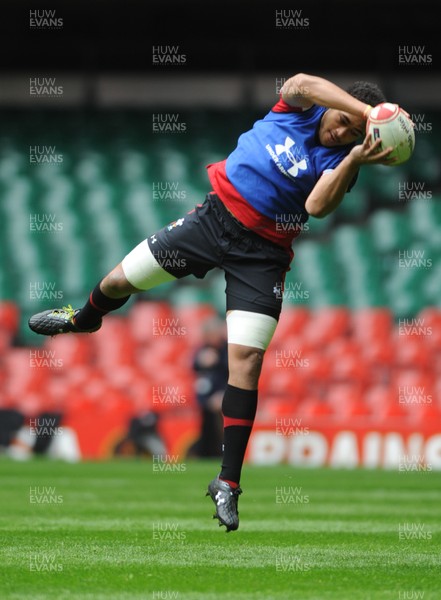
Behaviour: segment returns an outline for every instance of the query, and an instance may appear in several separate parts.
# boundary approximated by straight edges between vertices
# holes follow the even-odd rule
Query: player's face
[[[340,110],[334,109],[328,109],[323,115],[320,123],[319,132],[319,136],[320,142],[323,146],[330,147],[346,145],[352,143],[365,136],[365,121],[361,118]]]

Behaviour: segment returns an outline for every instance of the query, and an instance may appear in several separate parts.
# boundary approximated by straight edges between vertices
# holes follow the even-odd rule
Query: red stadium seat
[[[41,392],[44,388],[46,382],[49,376],[55,372],[50,369],[49,362],[59,360],[49,356],[46,352],[44,348],[11,348],[4,360],[7,376],[6,393],[14,397],[19,401],[25,396],[27,392]]]
[[[388,338],[392,334],[394,323],[394,317],[392,312],[389,308],[383,307],[369,307],[371,308],[360,309],[352,313],[351,320],[351,329],[354,337],[359,340],[367,340]]]
[[[410,369],[405,367],[403,368],[394,370],[391,377],[391,383],[396,386],[397,389],[402,388],[408,388],[409,391],[416,391],[419,393],[432,393],[435,385],[436,379],[435,373],[429,370],[425,371],[418,369]]]
[[[202,340],[203,326],[205,321],[218,316],[217,312],[213,306],[208,304],[194,304],[174,307],[173,310],[174,318],[178,320],[178,326],[185,329],[188,344],[194,347],[200,344]]]
[[[128,315],[128,321],[127,323],[128,329],[136,342],[140,344],[148,343],[154,339],[155,328],[162,324],[165,328],[174,315],[171,306],[165,302],[143,301],[139,301],[132,306]]]
[[[434,307],[427,307],[418,313],[417,319],[422,325],[427,333],[425,340],[435,359],[436,356],[441,358],[441,309]]]
[[[392,381],[397,391],[398,401],[406,411],[410,418],[424,419],[439,418],[439,408],[436,399],[436,378],[434,373],[404,368],[395,370]]]
[[[333,362],[331,358],[318,349],[316,351],[308,353],[304,358],[305,365],[304,374],[308,381],[320,384],[329,382],[331,378],[333,370]]]
[[[397,389],[393,386],[385,385],[374,385],[365,390],[364,397],[366,403],[374,409],[376,410],[378,406],[390,403],[397,403]]]
[[[312,398],[308,398],[301,403],[297,408],[297,417],[301,419],[313,417],[334,417],[335,415],[334,411],[331,405],[324,400],[320,399]]]
[[[111,315],[106,318],[102,328],[93,336],[94,348],[96,356],[96,361],[99,366],[106,371],[114,365],[129,365],[135,363],[135,356],[136,342],[132,336],[132,332],[125,317]]]
[[[266,393],[272,396],[281,396],[298,399],[304,396],[307,390],[307,382],[302,369],[286,368],[285,370],[274,365],[268,369],[269,373],[264,379],[264,386],[259,381],[259,388],[262,394]],[[268,360],[267,365],[271,364],[271,355],[265,358]]]
[[[366,404],[370,407],[373,415],[378,419],[382,419],[390,417],[395,417],[406,418],[408,413],[404,405],[400,404],[398,396],[398,391],[396,387],[392,385],[393,386],[374,386],[368,390],[366,392],[364,396]]]
[[[368,363],[364,362],[360,344],[350,338],[345,338],[339,337],[326,346],[325,353],[332,361],[332,372],[330,376],[333,381],[349,381],[353,380],[366,385],[371,379],[371,372]]]
[[[332,383],[327,387],[325,397],[327,402],[328,402],[334,406],[338,406],[353,401],[363,401],[363,397],[364,387],[357,382],[353,381],[352,382]]]
[[[291,351],[302,350],[306,350],[308,347],[306,342],[301,332],[295,333],[290,332],[285,335],[274,336],[268,349],[274,351],[283,350]],[[276,335],[278,331],[276,328]]]
[[[374,367],[391,368],[395,361],[395,346],[392,340],[388,337],[381,337],[372,339],[360,344],[360,350],[364,361],[373,368]]]
[[[188,341],[185,336],[173,337],[157,337],[154,342],[148,345],[137,349],[136,356],[136,363],[144,372],[153,375],[165,369],[175,368],[176,369],[180,367],[190,370],[192,366],[192,350],[187,346]]]
[[[11,334],[5,329],[0,329],[0,357],[6,356],[7,353],[11,343]]]
[[[18,305],[10,301],[0,301],[0,330],[6,331],[12,335],[14,335],[18,332],[20,317],[20,311]]]
[[[377,409],[376,414],[379,418],[383,419],[392,418],[397,418],[406,419],[409,417],[409,413],[406,408],[397,403],[391,403],[382,405]]]
[[[354,382],[338,384],[331,384],[326,393],[326,401],[332,408],[334,413],[341,418],[349,418],[355,416],[370,416],[372,411],[370,406],[364,401],[363,392],[363,386],[354,381]]]
[[[278,395],[266,397],[262,395],[262,402],[260,399],[256,416],[259,421],[271,424],[275,424],[277,419],[284,417],[295,418],[299,404],[298,402],[277,396]]]
[[[298,336],[300,335],[311,317],[311,314],[309,309],[303,306],[295,307],[287,306],[283,308],[278,325],[273,340],[277,343],[286,337],[291,335]]]
[[[44,347],[47,351],[52,352],[63,361],[63,365],[66,369],[89,364],[92,359],[93,353],[93,339],[91,335],[67,335],[60,335],[45,339]]]
[[[368,385],[372,378],[371,375],[371,371],[366,363],[362,359],[360,355],[352,354],[348,353],[335,359],[333,363],[331,378],[335,381],[356,381],[363,385]]]
[[[306,325],[303,331],[305,341],[316,348],[322,348],[324,344],[330,343],[337,338],[348,334],[350,326],[350,310],[345,307],[338,306],[322,308],[313,313],[309,321]]]
[[[441,377],[439,376],[438,376],[435,381],[433,389],[434,393],[434,403],[435,401],[440,408],[441,408]]]
[[[33,391],[25,394],[15,406],[17,408],[24,414],[26,419],[34,418],[44,411],[52,410],[52,405],[49,401],[45,392]]]
[[[430,326],[434,329],[440,327],[441,327],[441,308],[431,306],[425,308],[420,311],[417,317],[418,318],[423,320],[425,326]]]
[[[425,403],[413,404],[406,407],[409,417],[413,420],[417,422],[425,422],[429,421],[438,422],[441,420],[441,410],[439,406],[432,401],[431,403]]]
[[[372,417],[372,411],[370,407],[362,400],[355,399],[342,403],[338,408],[334,406],[334,411],[340,418],[345,419],[349,419],[353,417]]]
[[[430,368],[431,362],[433,359],[429,346],[424,338],[425,337],[413,335],[414,336],[395,334],[393,340],[395,348],[395,366],[402,367],[425,370]]]

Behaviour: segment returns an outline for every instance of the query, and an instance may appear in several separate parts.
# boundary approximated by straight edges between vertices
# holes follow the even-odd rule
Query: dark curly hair
[[[356,81],[349,86],[346,90],[352,96],[361,101],[374,107],[378,104],[386,101],[386,97],[380,88],[375,84],[370,82],[362,81]]]

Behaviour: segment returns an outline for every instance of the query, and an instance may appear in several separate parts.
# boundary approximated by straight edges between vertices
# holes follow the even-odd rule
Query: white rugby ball
[[[405,162],[410,158],[413,153],[415,145],[415,139],[414,128],[411,120],[402,108],[395,104],[387,102],[383,102],[374,107],[371,111],[368,118],[366,126],[366,132],[371,134],[372,143],[380,137],[381,141],[380,151],[392,145],[393,150],[386,158],[395,158],[395,161],[387,166],[396,166]]]

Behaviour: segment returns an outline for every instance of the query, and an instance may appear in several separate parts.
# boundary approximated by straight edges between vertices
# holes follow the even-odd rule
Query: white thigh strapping
[[[277,320],[271,316],[259,313],[239,310],[232,310],[227,316],[228,343],[237,344],[266,350],[271,340],[277,326]]]
[[[176,279],[176,278],[163,269],[159,264],[153,255],[146,239],[133,249],[130,253],[126,255],[122,262],[122,267],[125,275],[130,284],[140,290],[148,290],[162,283]]]

